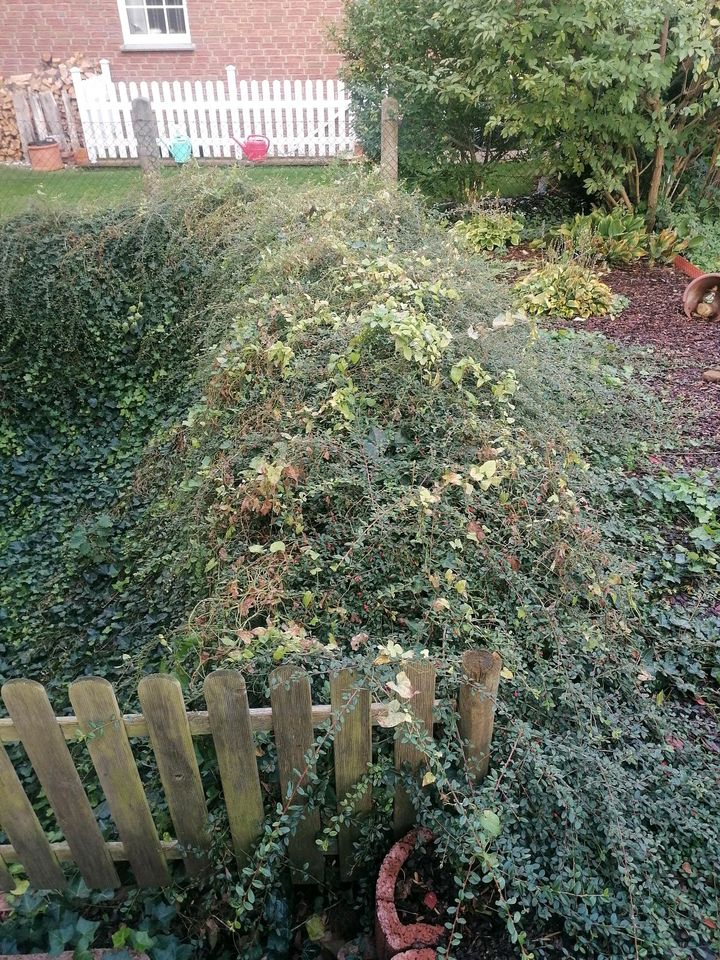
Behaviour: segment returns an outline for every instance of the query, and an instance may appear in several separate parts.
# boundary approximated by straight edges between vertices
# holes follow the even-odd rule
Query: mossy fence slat
[[[210,838],[207,806],[192,738],[212,736],[233,845],[239,866],[245,865],[262,830],[263,808],[254,731],[274,731],[283,802],[305,810],[289,840],[288,857],[296,883],[323,879],[325,856],[315,842],[321,828],[321,812],[310,805],[303,788],[310,778],[317,730],[331,723],[337,808],[361,814],[370,810],[371,793],[360,783],[373,757],[372,729],[388,707],[374,702],[349,670],[341,670],[330,677],[331,705],[312,705],[309,677],[300,667],[281,666],[270,675],[271,707],[249,710],[244,680],[237,671],[221,670],[207,676],[204,689],[208,712],[186,710],[179,682],[168,675],[147,676],[138,685],[142,714],[121,716],[112,686],[104,679],[85,677],[70,685],[70,698],[76,717],[55,717],[43,686],[31,680],[12,680],[3,685],[2,696],[9,718],[0,718],[0,827],[10,842],[0,845],[0,889],[10,889],[15,882],[8,867],[20,862],[34,888],[57,889],[66,884],[61,863],[74,862],[88,886],[98,889],[115,888],[120,882],[114,863],[127,861],[139,886],[162,886],[170,880],[169,861],[183,860],[188,873],[200,873],[207,867]],[[467,653],[457,701],[460,729],[466,742],[469,773],[480,778],[487,770],[501,658],[483,650]],[[160,840],[129,740],[149,737],[177,840]],[[50,843],[3,745],[21,742],[65,839]],[[120,839],[104,841],[67,743],[82,740],[87,749]],[[424,662],[402,664],[416,693],[406,705],[432,734],[436,673]],[[419,769],[424,759],[400,725],[395,732],[395,767]],[[352,876],[354,828],[344,828],[339,832],[337,849],[341,878]],[[413,810],[401,788],[395,798],[395,828],[399,833],[412,823]]]
[[[84,677],[71,684],[69,690],[70,700],[82,728],[86,744],[137,882],[140,886],[162,886],[169,881],[169,873],[131,749],[114,692],[109,682],[101,678]]]

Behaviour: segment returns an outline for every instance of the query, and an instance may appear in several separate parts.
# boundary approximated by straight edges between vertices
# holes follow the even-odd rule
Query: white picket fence
[[[131,103],[137,96],[149,99],[157,121],[162,157],[170,157],[167,145],[178,133],[191,138],[195,158],[242,158],[242,152],[235,140],[244,141],[251,135],[264,135],[270,140],[269,155],[275,157],[326,158],[351,153],[354,148],[349,99],[342,82],[330,80],[238,81],[234,65],[226,68],[226,80],[189,81],[113,82],[108,60],[100,60],[101,73],[84,78],[77,69],[71,70],[85,143],[91,161],[137,158],[137,143],[131,118]]]

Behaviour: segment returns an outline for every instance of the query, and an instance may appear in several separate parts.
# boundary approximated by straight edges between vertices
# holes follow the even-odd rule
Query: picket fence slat
[[[370,692],[360,688],[352,671],[342,670],[331,677],[330,686],[333,721],[336,726],[334,744],[335,790],[339,808],[346,797],[367,772],[368,766],[372,761],[372,734]],[[341,877],[345,880],[352,876],[353,856],[353,844],[359,831],[352,825],[341,830],[338,836],[338,846]],[[352,816],[368,812],[371,808],[371,792],[369,788],[352,805]]]
[[[18,851],[31,884],[40,889],[65,889],[65,880],[62,871],[4,747],[0,746],[0,825]]]
[[[297,812],[287,851],[294,883],[323,880],[324,854],[316,842],[321,829],[320,814],[299,791],[311,783],[319,749],[333,741],[334,785],[339,811],[349,812],[352,823],[339,831],[337,850],[341,880],[351,878],[357,823],[371,808],[372,792],[362,781],[373,758],[372,726],[387,712],[387,704],[370,703],[370,694],[351,671],[343,668],[330,676],[330,705],[312,706],[309,674],[301,668],[284,664],[270,674],[270,708],[249,709],[245,680],[235,669],[210,673],[205,682],[206,712],[186,710],[180,684],[167,674],[145,677],[138,686],[142,714],[121,716],[113,688],[106,680],[86,676],[70,685],[70,699],[77,716],[55,718],[43,686],[31,680],[7,681],[1,692],[11,717],[0,719],[0,740],[22,743],[66,839],[49,843],[6,749],[0,743],[0,826],[10,841],[0,845],[0,886],[13,882],[6,864],[21,863],[35,888],[61,888],[65,882],[61,864],[74,861],[89,886],[102,889],[119,885],[113,862],[129,862],[139,885],[155,886],[168,883],[169,861],[184,860],[187,872],[197,873],[209,866],[208,812],[192,736],[212,736],[231,835],[239,867],[246,865],[263,828],[263,801],[253,731],[274,731],[282,801]],[[472,650],[464,655],[458,695],[459,731],[465,743],[468,775],[479,779],[487,773],[501,664],[499,654]],[[177,839],[159,840],[128,737],[149,737]],[[104,842],[66,743],[68,739],[84,741],[121,839]],[[433,735],[435,672],[429,661],[401,663],[415,692],[405,704],[419,722],[412,727]],[[406,726],[400,724],[393,733],[395,769],[421,771],[427,760]],[[399,834],[413,824],[414,811],[408,796],[398,787],[395,798],[394,827]],[[316,741],[316,728],[326,728]]]
[[[459,731],[462,738],[467,744],[466,750],[467,770],[469,775],[476,779],[482,779],[488,772],[494,715],[502,663],[499,653],[486,651],[467,651],[462,658],[463,669],[468,682],[461,683],[459,693]]]
[[[276,668],[270,675],[270,699],[273,712],[282,800],[284,804],[291,795],[291,806],[307,806],[307,799],[296,792],[298,788],[306,786],[315,769],[312,763],[308,766],[305,755],[312,749],[314,738],[311,710],[312,704],[309,677],[296,667],[287,665]],[[321,826],[319,809],[308,812],[298,824],[288,843],[288,856],[296,881],[312,880],[322,881],[324,868],[324,857],[314,840]]]
[[[104,678],[84,677],[69,685],[70,700],[78,718],[85,741],[137,882],[140,886],[162,886],[168,884],[170,878],[150,809],[139,775],[112,686]]]
[[[261,831],[263,819],[263,803],[245,681],[239,673],[229,670],[219,670],[206,677],[204,691],[209,713],[210,725],[215,746],[232,839],[237,861],[240,868],[244,866]]]
[[[328,157],[352,151],[354,145],[349,122],[350,100],[343,84],[334,80],[242,80],[238,83],[236,67],[227,66],[225,80],[145,81],[113,82],[108,60],[101,60],[101,74],[84,78],[76,68],[72,73],[84,138],[91,160],[137,158],[137,141],[130,114],[132,100],[140,96],[149,98],[157,123],[161,157],[169,158],[168,142],[178,133],[187,135],[191,139],[194,157],[217,159],[243,156],[234,140],[243,141],[252,134],[262,134],[270,139],[270,155],[276,157]]]
[[[88,886],[100,889],[117,888],[120,883],[65,741],[59,729],[44,687],[35,681],[19,679],[6,682],[2,688],[2,699],[19,732],[24,748],[42,786],[73,854],[73,858]]]
[[[435,670],[431,665],[409,663],[403,668],[415,694],[406,704],[407,708],[415,717],[421,730],[432,738],[433,732],[433,717],[435,690]],[[426,760],[425,755],[407,740],[404,727],[400,726],[395,741],[395,766],[398,771],[407,766],[412,770],[419,770]],[[402,787],[398,787],[395,797],[394,808],[394,827],[396,835],[402,835],[413,825],[415,817],[414,809],[406,791]]]
[[[208,861],[204,855],[209,846],[209,835],[207,829],[208,812],[184,704],[180,682],[168,675],[150,675],[141,679],[138,690],[141,706],[148,725],[151,742],[177,838],[185,853],[185,865],[189,874],[197,875],[205,870]]]

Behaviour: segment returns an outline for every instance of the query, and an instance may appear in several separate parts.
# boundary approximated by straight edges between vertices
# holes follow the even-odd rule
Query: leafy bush
[[[470,219],[458,222],[454,227],[454,231],[466,245],[473,249],[484,251],[504,249],[509,245],[517,245],[520,241],[523,228],[523,220],[516,216],[497,210],[474,214]]]
[[[570,252],[585,256],[594,256],[604,261],[609,265],[630,264],[646,256],[646,229],[643,217],[629,212],[620,207],[615,207],[609,214],[599,209],[585,216],[577,215],[573,220],[559,228],[558,234],[565,242]]]
[[[580,317],[584,319],[613,311],[614,297],[609,287],[603,283],[593,270],[579,263],[573,262],[568,263],[558,262],[533,270],[525,277],[516,283],[514,289],[517,306],[532,316],[554,316],[564,318]]]
[[[316,701],[328,702],[328,671],[347,665],[386,704],[410,655],[436,665],[440,697],[453,693],[463,651],[483,644],[501,651],[505,664],[491,774],[478,788],[467,782],[456,718],[446,710],[441,741],[431,749],[407,720],[404,734],[428,749],[425,786],[407,782],[420,822],[432,827],[457,883],[459,912],[447,918],[456,936],[468,911],[497,910],[525,956],[561,952],[577,958],[691,958],[711,948],[719,846],[716,757],[705,746],[715,735],[718,582],[711,568],[716,509],[707,478],[656,493],[633,485],[649,468],[647,456],[669,446],[667,414],[650,399],[645,372],[653,363],[595,336],[521,326],[493,331],[492,318],[509,304],[492,263],[463,252],[411,197],[357,177],[295,197],[254,191],[239,173],[191,174],[173,194],[103,218],[15,223],[0,235],[6,282],[2,289],[2,460],[2,679],[23,673],[51,682],[54,704],[63,705],[65,681],[90,670],[112,676],[127,710],[138,674],[148,669],[173,670],[182,680],[188,701],[200,707],[202,674],[217,665],[243,668],[253,704],[266,703],[269,672],[279,660],[308,667]],[[237,876],[229,861],[214,764],[200,755],[220,854],[216,876],[175,890],[186,930],[212,948],[208,918],[231,933],[218,947],[250,959],[288,956],[297,939],[282,869],[299,810],[279,794],[273,744],[261,736],[259,758],[268,816],[249,866]],[[362,912],[378,858],[390,843],[394,772],[391,735],[385,735],[361,788],[373,790],[374,813],[359,825],[357,856],[366,882],[346,892],[330,881],[331,896]],[[324,817],[320,843],[327,847],[345,821],[328,783],[332,730],[322,729],[314,747],[319,770],[308,791]],[[11,926],[11,938],[37,948],[61,914],[53,900],[45,915]],[[82,776],[108,835],[113,828],[88,765]],[[155,782],[148,786],[161,833],[173,831]],[[80,930],[68,920],[64,945],[87,947],[86,918]],[[53,822],[45,797],[27,780],[43,826]],[[691,547],[703,563],[681,563],[667,545]],[[64,321],[77,332],[54,359]],[[151,960],[163,960],[170,945],[159,941]],[[113,926],[120,942],[143,943]],[[321,948],[306,942],[303,956],[315,957]],[[313,912],[332,913],[312,894]]]
[[[588,215],[576,215],[574,219],[558,228],[557,234],[564,242],[568,251],[573,254],[600,259],[610,266],[627,265],[647,257],[652,262],[671,263],[676,256],[693,248],[696,242],[693,236],[681,237],[674,229],[666,228],[658,232],[648,232],[643,217],[616,206],[609,214],[598,208]]]
[[[708,207],[686,203],[672,214],[672,224],[682,238],[689,241],[689,257],[695,265],[707,272],[720,272],[720,221],[715,205]]]
[[[509,198],[526,197],[534,193],[538,173],[536,164],[525,160],[511,160],[485,163],[471,162],[449,162],[445,158],[435,159],[428,155],[404,151],[400,157],[400,172],[408,187],[419,189],[428,200],[434,203],[449,203],[462,205],[476,202],[479,197],[492,197]]]
[[[371,76],[381,90],[383,73],[391,91],[397,78],[407,98],[459,108],[478,105],[488,108],[481,125],[484,139],[492,132],[503,142],[516,142],[542,160],[545,170],[583,177],[588,191],[645,213],[652,228],[659,203],[670,200],[686,183],[698,158],[713,164],[716,156],[716,117],[720,96],[715,80],[720,53],[716,2],[689,0],[664,11],[655,0],[581,0],[553,3],[549,16],[547,0],[510,3],[505,0],[427,0],[399,5],[392,0],[356,0],[350,3],[342,47],[355,77]]]

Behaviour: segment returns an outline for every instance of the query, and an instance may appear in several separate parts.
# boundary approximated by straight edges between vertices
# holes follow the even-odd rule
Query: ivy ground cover
[[[328,701],[328,670],[351,664],[385,700],[409,656],[431,659],[449,690],[463,650],[481,645],[500,651],[505,664],[492,772],[479,789],[463,784],[456,746],[441,742],[424,785],[413,794],[420,822],[433,828],[458,887],[458,911],[499,912],[518,956],[710,958],[717,933],[718,644],[717,501],[714,476],[673,469],[673,450],[683,443],[649,389],[653,358],[582,331],[491,325],[509,300],[492,264],[467,252],[412,199],[357,176],[291,197],[254,186],[241,175],[195,178],[189,172],[166,194],[108,213],[14,220],[0,234],[2,346],[0,502],[0,679],[31,675],[47,685],[58,709],[67,709],[66,684],[83,672],[108,676],[130,710],[138,677],[148,670],[172,670],[198,707],[203,674],[219,665],[243,669],[254,704],[266,703],[268,673],[278,662],[300,662],[312,671],[315,701]],[[179,884],[163,901],[195,949],[251,957],[322,956],[322,944],[293,934],[282,870],[286,830],[274,820],[273,755],[262,759],[269,823],[248,880],[220,873],[206,887]],[[343,894],[361,916],[376,861],[389,841],[386,807],[396,785],[378,757],[374,819],[360,836],[367,880]],[[332,889],[319,891],[314,910],[330,924]],[[7,937],[20,946],[30,937],[19,913]],[[56,900],[32,903],[35,930]],[[159,904],[135,904],[147,928]],[[326,794],[324,840],[333,830]],[[108,929],[122,921],[105,906]]]

